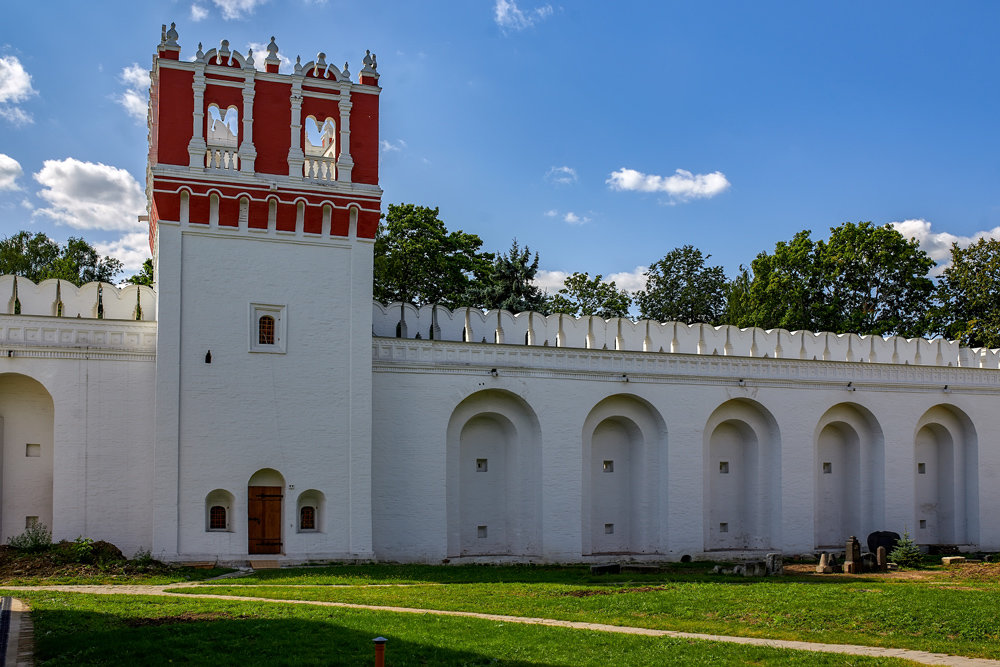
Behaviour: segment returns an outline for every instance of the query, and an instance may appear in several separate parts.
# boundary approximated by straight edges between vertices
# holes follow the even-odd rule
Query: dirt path
[[[321,606],[376,611],[385,611],[473,618],[486,620],[617,633],[732,643],[776,648],[873,657],[892,657],[929,665],[947,665],[957,667],[1000,667],[1000,660],[973,658],[908,649],[862,646],[747,637],[715,635],[571,621],[469,612],[358,604],[326,601],[286,600],[247,596],[184,593],[184,598],[192,598]],[[2,586],[3,591],[52,591],[110,595],[149,595],[179,598],[172,590],[198,588],[198,582],[162,586],[133,585]]]

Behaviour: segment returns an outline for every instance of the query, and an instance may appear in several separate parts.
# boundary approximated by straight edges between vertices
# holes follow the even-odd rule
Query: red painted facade
[[[151,244],[160,221],[207,226],[214,218],[220,227],[238,228],[243,211],[245,228],[348,237],[353,208],[357,210],[355,235],[359,238],[374,238],[379,218],[381,192],[378,188],[378,76],[370,70],[363,73],[358,84],[339,80],[336,68],[309,62],[296,74],[279,74],[270,62],[265,73],[248,67],[240,53],[223,51],[221,61],[215,49],[193,62],[181,59],[178,46],[162,43],[154,60],[150,102],[150,166],[152,198],[149,213]],[[307,148],[306,121],[311,115],[321,128],[327,118],[335,124],[335,157],[319,158],[327,172],[311,177],[301,163],[319,156],[303,154]],[[226,153],[216,168],[215,155],[207,139],[212,120],[208,109],[214,104],[223,112],[234,106],[238,116],[236,146],[217,147]],[[349,133],[343,134],[342,101],[349,101]],[[252,136],[247,140],[244,123],[249,104],[252,115]],[[300,103],[297,132],[293,135],[296,103]],[[343,153],[342,138],[349,135],[349,154]],[[200,103],[201,123],[197,123],[195,112]],[[206,162],[206,145],[212,157]]]

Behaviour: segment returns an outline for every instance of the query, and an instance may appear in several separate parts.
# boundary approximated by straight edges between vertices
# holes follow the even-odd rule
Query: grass
[[[493,613],[698,632],[906,648],[1000,659],[1000,607],[995,603],[1000,589],[1000,565],[979,566],[978,577],[956,576],[956,570],[931,573],[914,580],[879,577],[795,576],[773,579],[743,579],[710,574],[702,567],[679,567],[662,574],[624,574],[609,578],[592,576],[586,568],[506,567],[450,567],[371,565],[257,572],[253,577],[228,581],[224,586],[207,584],[183,591],[188,594],[209,593]],[[364,587],[379,584],[412,584],[408,586]]]
[[[425,665],[459,666],[498,665],[676,665],[905,665],[906,661],[791,651],[769,648],[504,623],[474,619],[260,603],[247,603],[144,596],[105,596],[46,592],[16,593],[31,604],[36,638],[36,658],[47,665],[130,664],[158,664],[175,663],[252,666],[261,665],[372,665],[372,637],[387,636],[387,664],[393,667]]]
[[[142,573],[119,573],[112,571],[103,572],[90,570],[81,572],[67,571],[47,575],[29,574],[22,576],[8,576],[0,579],[0,585],[21,586],[48,585],[127,585],[131,584],[152,585],[165,585],[177,583],[201,581],[234,571],[226,568],[211,568],[207,569],[179,567],[166,569],[146,574]]]

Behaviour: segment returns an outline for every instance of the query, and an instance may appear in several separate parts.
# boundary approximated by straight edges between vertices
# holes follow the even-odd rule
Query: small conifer
[[[908,532],[904,528],[904,533],[888,556],[889,561],[895,563],[901,567],[908,568],[920,568],[922,564],[922,554],[919,548]]]

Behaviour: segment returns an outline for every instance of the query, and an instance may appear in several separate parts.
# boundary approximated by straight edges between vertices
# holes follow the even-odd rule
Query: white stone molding
[[[205,122],[204,103],[204,94],[206,89],[205,72],[205,65],[201,62],[196,62],[194,66],[194,76],[192,86],[194,99],[193,118],[193,134],[188,146],[189,160],[189,168],[203,170],[205,165],[205,158],[207,150],[207,145],[204,135]]]
[[[253,110],[255,94],[255,71],[250,59],[245,72],[245,82],[243,86],[243,112],[242,116],[243,140],[239,147],[240,171],[250,174],[254,173],[254,164],[257,154],[253,141]]]
[[[344,183],[350,183],[354,163],[350,153],[350,115],[352,104],[350,95],[351,91],[351,84],[349,80],[341,83],[341,98],[338,103],[340,114],[340,120],[339,155],[337,161],[337,180]]]
[[[119,359],[143,361],[151,361],[155,359],[157,327],[155,322],[135,322],[54,318],[49,317],[0,315],[0,365],[7,358],[25,357],[91,359]]]

